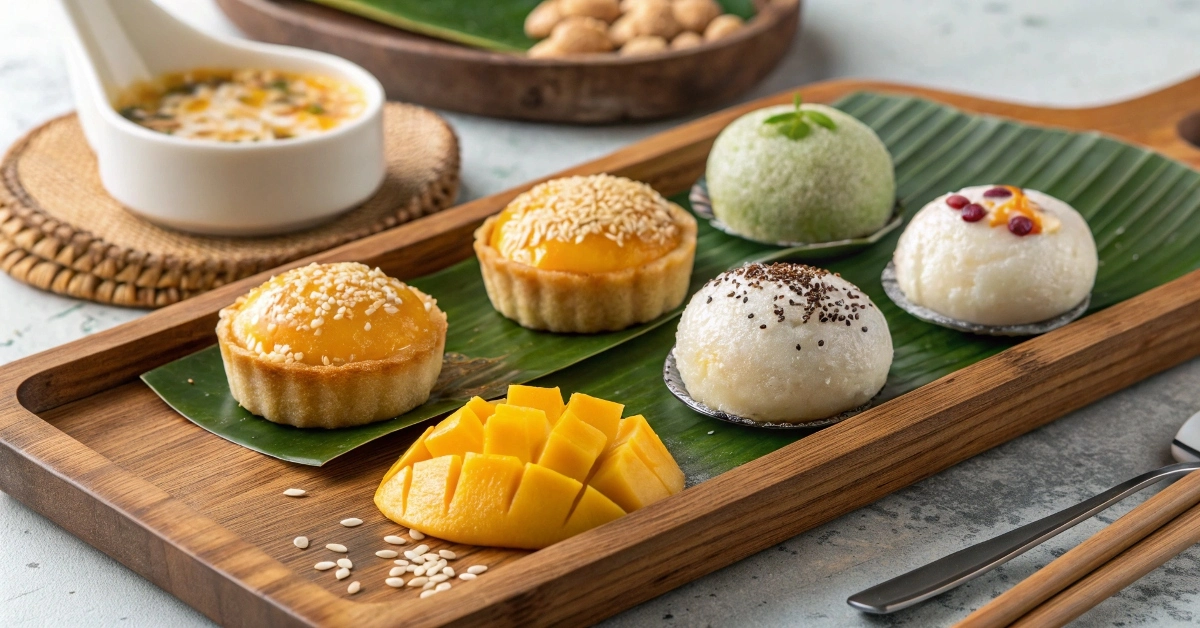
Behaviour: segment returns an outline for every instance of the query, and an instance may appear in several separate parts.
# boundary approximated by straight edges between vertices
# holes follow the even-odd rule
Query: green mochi
[[[889,151],[872,129],[846,113],[821,105],[802,105],[802,109],[822,112],[836,123],[834,131],[812,123],[808,136],[794,140],[784,136],[778,125],[763,124],[771,116],[795,110],[787,105],[760,109],[738,118],[719,134],[708,157],[706,177],[714,215],[733,231],[750,239],[768,242],[818,243],[865,236],[882,228],[891,216],[895,200],[894,169]]]

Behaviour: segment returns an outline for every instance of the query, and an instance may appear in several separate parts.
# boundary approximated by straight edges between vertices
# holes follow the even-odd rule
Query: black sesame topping
[[[868,327],[864,326],[861,328],[864,333],[868,332]]]
[[[818,342],[818,346],[824,346],[824,340],[819,340]]]

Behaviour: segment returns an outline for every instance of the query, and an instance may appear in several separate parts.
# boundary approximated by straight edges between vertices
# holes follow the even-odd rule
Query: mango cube
[[[509,385],[506,403],[513,406],[519,406],[539,409],[544,412],[551,425],[555,424],[565,407],[559,388],[546,388],[518,385]]]
[[[482,450],[484,443],[484,426],[469,407],[464,406],[437,425],[424,439],[425,446],[432,458],[448,455],[457,455],[464,458],[468,452],[478,452]]]
[[[470,409],[482,423],[486,422],[494,412],[495,404],[487,401],[475,395],[467,403],[465,407]]]
[[[600,430],[605,436],[610,444],[614,443],[623,411],[624,405],[590,396],[582,393],[573,393],[566,409],[585,422]]]
[[[607,522],[682,490],[683,474],[648,422],[640,415],[621,420],[622,405],[576,393],[565,406],[557,389],[513,386],[506,401],[494,405],[477,397],[435,426],[427,429],[386,473],[375,494],[375,505],[391,520],[434,536],[461,543],[531,549],[544,547]]]
[[[545,447],[538,460],[538,464],[581,482],[585,482],[595,462],[607,446],[607,440],[603,432],[579,419],[571,412],[564,412],[552,430]]]

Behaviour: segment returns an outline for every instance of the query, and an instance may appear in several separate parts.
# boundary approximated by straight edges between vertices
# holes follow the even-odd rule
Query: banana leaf
[[[311,0],[355,15],[417,33],[485,49],[506,52],[523,52],[537,42],[525,36],[523,27],[525,18],[542,0]],[[754,0],[719,0],[725,11],[748,19],[754,15]]]
[[[895,162],[898,192],[907,220],[925,204],[945,192],[971,185],[1005,183],[1044,191],[1073,205],[1088,220],[1097,244],[1100,264],[1089,313],[1100,310],[1200,268],[1200,173],[1151,151],[1097,134],[1039,128],[991,117],[971,115],[922,99],[859,93],[843,98],[836,106],[871,126],[888,146]],[[663,360],[674,343],[673,325],[665,325],[635,340],[537,381],[533,385],[557,386],[627,403],[626,415],[644,414],[682,467],[690,485],[715,476],[813,433],[806,430],[784,431],[742,427],[697,415],[674,398],[662,383]],[[879,404],[1008,348],[1021,340],[964,334],[922,322],[899,309],[883,293],[880,277],[903,230],[897,230],[871,249],[854,256],[822,264],[862,288],[886,316],[896,352]]]
[[[202,427],[232,441],[284,460],[317,465],[382,435],[441,414],[456,406],[468,391],[496,397],[507,382],[529,382],[585,392],[627,404],[627,414],[644,413],[694,484],[811,434],[807,431],[772,431],[733,426],[695,414],[673,398],[662,383],[663,359],[673,343],[676,312],[626,332],[596,336],[565,336],[526,331],[497,315],[488,303],[475,261],[467,261],[411,283],[436,296],[451,318],[447,349],[454,354],[446,377],[431,402],[398,419],[349,430],[302,430],[279,426],[248,414],[230,398],[219,355],[214,346],[145,374],[142,378],[171,406]],[[1073,204],[1090,222],[1099,250],[1101,263],[1090,311],[1099,310],[1200,267],[1200,173],[1145,149],[1094,134],[1038,128],[995,118],[971,115],[922,99],[859,93],[844,99],[835,105],[872,126],[891,150],[896,166],[898,192],[906,217],[943,192],[969,185],[1005,183],[1042,190]],[[881,397],[888,400],[1007,348],[1018,340],[967,335],[924,323],[897,309],[883,293],[879,277],[899,238],[898,230],[864,253],[824,264],[864,289],[888,319],[896,357]],[[725,269],[749,260],[786,258],[788,251],[751,243],[716,231],[701,221],[693,288]],[[687,206],[683,194],[675,201]]]

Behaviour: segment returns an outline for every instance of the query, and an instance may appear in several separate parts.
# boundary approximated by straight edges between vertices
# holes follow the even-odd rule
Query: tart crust
[[[242,347],[232,332],[232,322],[245,300],[244,296],[220,312],[216,331],[221,354],[232,395],[245,409],[270,421],[302,428],[341,428],[361,425],[395,417],[425,402],[436,382],[442,367],[448,319],[431,297],[409,286],[424,302],[431,305],[429,312],[437,332],[429,339],[411,344],[387,359],[360,361],[328,366],[270,360]]]
[[[687,295],[696,247],[697,229],[695,218],[677,204],[669,203],[671,215],[681,234],[679,244],[662,257],[637,267],[603,273],[578,273],[540,269],[509,260],[501,255],[490,243],[497,216],[490,217],[475,232],[474,248],[480,263],[487,294],[496,310],[526,328],[562,333],[592,333],[618,330],[654,319],[681,304]]]

